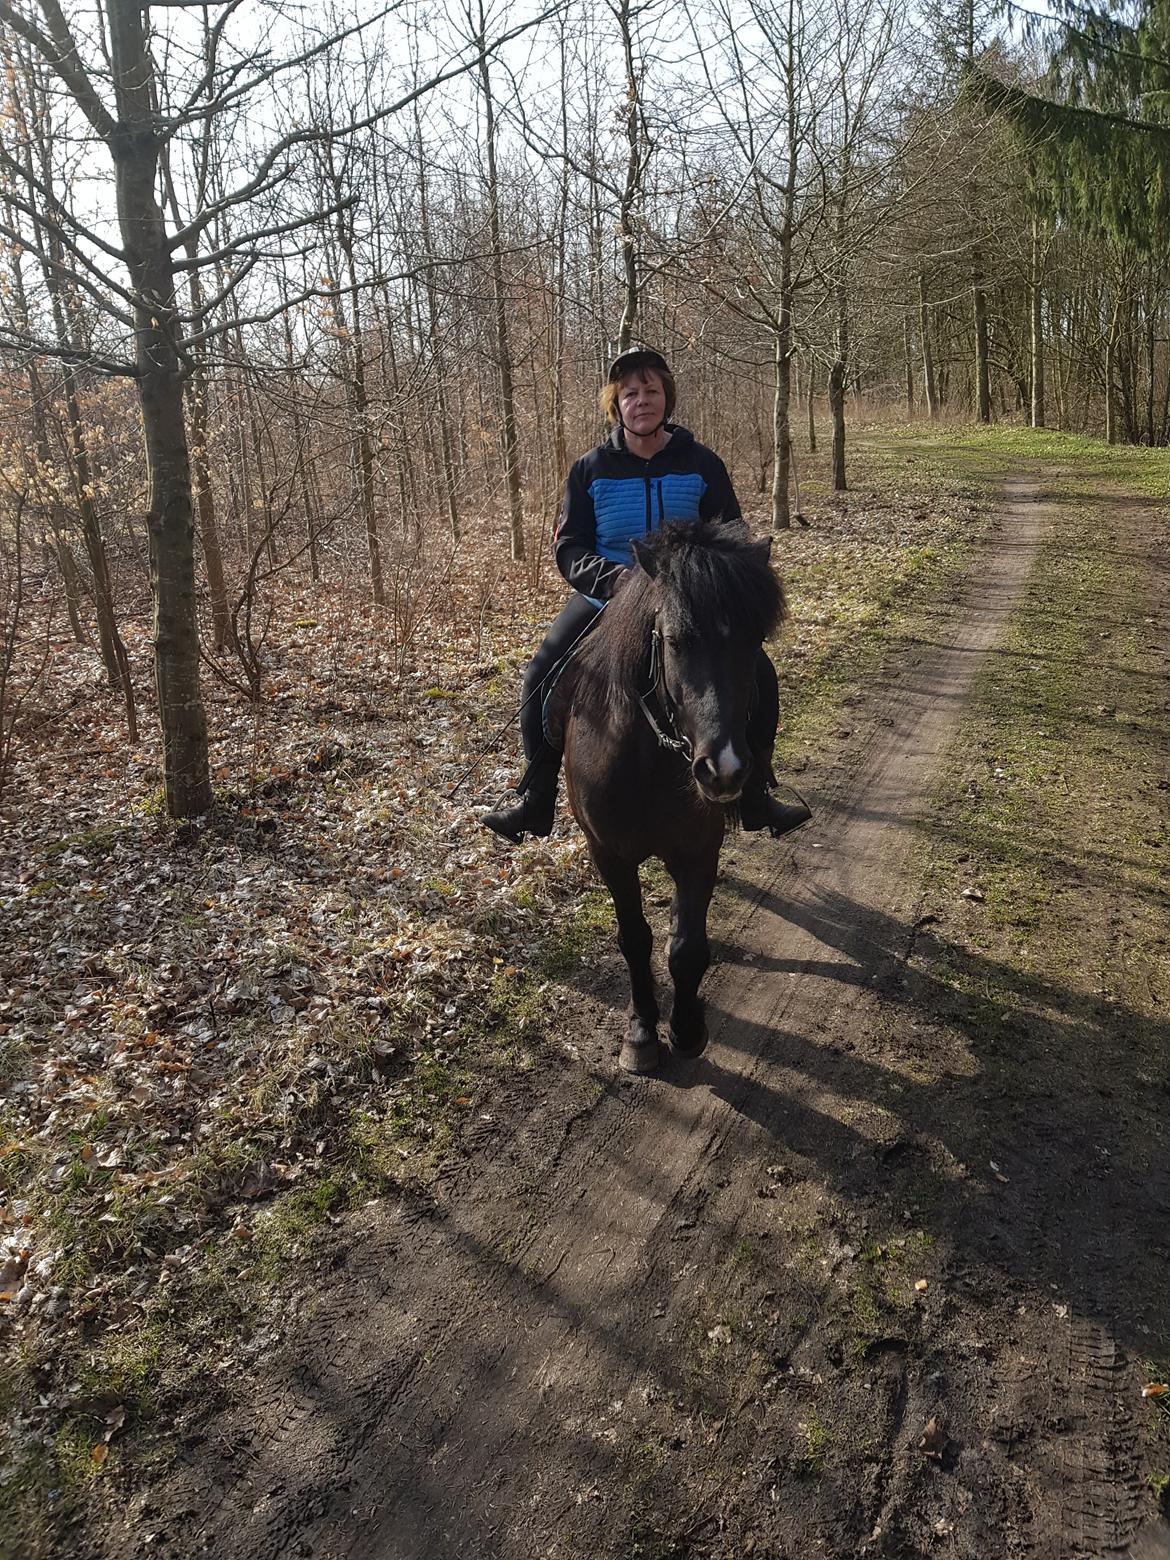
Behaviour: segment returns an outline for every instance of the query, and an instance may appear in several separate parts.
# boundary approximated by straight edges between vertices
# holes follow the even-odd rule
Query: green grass
[[[789,594],[791,624],[770,648],[781,679],[781,732],[776,751],[777,773],[791,770],[810,751],[823,751],[835,729],[847,722],[847,701],[876,676],[892,646],[915,632],[922,607],[946,598],[956,584],[990,513],[994,489],[990,480],[973,489],[966,475],[958,479],[946,445],[903,430],[860,438],[853,468],[853,489],[834,496],[815,480],[808,485],[816,507],[812,530],[785,532],[772,552]],[[818,631],[798,657],[794,641],[813,627]]]
[[[1111,617],[1141,621],[1143,584],[1132,563],[1113,555],[1095,510],[1085,505],[1076,512],[1082,540],[1078,543],[1064,534],[1042,545],[1034,586],[1010,632],[1003,655],[992,657],[976,691],[975,705],[939,787],[939,800],[964,798],[949,809],[948,847],[927,870],[927,879],[941,893],[954,876],[958,856],[968,856],[985,896],[985,926],[998,942],[1011,933],[1022,969],[1042,956],[1049,978],[1079,974],[1080,951],[1048,934],[1029,960],[1026,948],[1039,928],[1055,929],[1054,902],[1108,841],[1111,870],[1146,900],[1154,892],[1165,862],[1166,829],[1157,816],[1126,817],[1113,807],[1113,797],[1144,781],[1153,793],[1159,777],[1162,715],[1151,692],[1124,686],[1125,673],[1142,670],[1142,648],[1132,629],[1112,633],[1102,667],[1086,667],[1085,629],[1107,600]]]
[[[806,1477],[820,1476],[824,1471],[827,1459],[834,1442],[833,1433],[820,1417],[815,1406],[810,1404],[805,1411],[799,1426],[801,1440],[796,1459],[796,1469],[799,1474]]]
[[[44,852],[47,857],[62,856],[70,852],[78,852],[84,855],[100,859],[108,855],[114,850],[123,834],[123,826],[115,824],[99,826],[89,830],[73,833],[45,844]],[[51,880],[47,880],[32,891],[47,891],[48,887],[57,886]]]

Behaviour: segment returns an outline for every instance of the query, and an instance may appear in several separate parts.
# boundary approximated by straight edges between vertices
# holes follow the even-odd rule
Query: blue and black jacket
[[[622,427],[616,425],[608,439],[576,462],[570,471],[554,543],[556,563],[563,576],[574,589],[597,603],[609,599],[624,573],[633,564],[632,541],[667,522],[719,518],[729,522],[741,519],[741,511],[726,468],[720,458],[681,426],[667,424],[670,437],[665,447],[647,461],[627,450]]]

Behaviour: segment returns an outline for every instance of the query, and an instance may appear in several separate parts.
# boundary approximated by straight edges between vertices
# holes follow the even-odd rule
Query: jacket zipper
[[[652,505],[652,482],[649,471],[649,462],[647,460],[644,471],[645,493],[645,533],[649,534],[653,528]]]

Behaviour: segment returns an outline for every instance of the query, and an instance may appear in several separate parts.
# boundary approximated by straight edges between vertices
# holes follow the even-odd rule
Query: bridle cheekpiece
[[[689,763],[693,758],[693,749],[690,739],[679,733],[676,709],[665,684],[663,645],[662,635],[656,619],[651,632],[651,652],[649,685],[645,692],[637,694],[638,703],[660,746],[668,750],[681,753]],[[650,705],[650,700],[656,700],[664,718],[660,723]]]

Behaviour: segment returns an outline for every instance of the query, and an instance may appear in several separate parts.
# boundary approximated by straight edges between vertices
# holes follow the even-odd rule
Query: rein
[[[661,635],[656,621],[651,634],[650,684],[644,693],[637,693],[638,702],[649,725],[661,747],[682,754],[689,763],[693,758],[693,749],[689,740],[678,732],[677,713],[665,685]],[[650,699],[657,699],[669,732],[657,720],[649,704]]]

